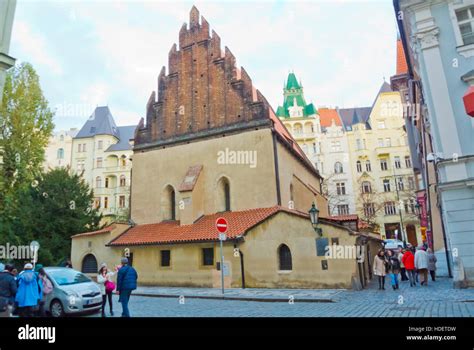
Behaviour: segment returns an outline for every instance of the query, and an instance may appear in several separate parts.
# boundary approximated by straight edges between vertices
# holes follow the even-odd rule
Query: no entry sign
[[[228,223],[226,219],[221,217],[216,220],[216,228],[219,233],[224,233],[227,231],[228,227]]]

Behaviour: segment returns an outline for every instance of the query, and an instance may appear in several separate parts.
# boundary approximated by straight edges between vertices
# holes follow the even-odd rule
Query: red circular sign
[[[228,223],[226,219],[221,217],[216,220],[216,227],[219,233],[225,233],[226,232],[228,227]]]

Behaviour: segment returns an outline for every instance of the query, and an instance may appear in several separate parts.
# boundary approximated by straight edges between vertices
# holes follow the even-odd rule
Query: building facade
[[[304,98],[302,85],[298,83],[294,73],[290,73],[284,88],[284,104],[277,109],[277,114],[302,149],[323,177],[323,192],[328,200],[329,212],[331,216],[355,214],[380,234],[382,238],[397,238],[415,245],[421,243],[424,239],[419,223],[415,176],[404,125],[403,106],[400,92],[394,91],[388,83],[383,83],[373,105],[369,107],[336,109],[326,108],[316,108],[311,104],[307,105]]]
[[[72,139],[71,171],[82,174],[84,179],[94,191],[94,206],[99,209],[102,214],[112,220],[128,220],[129,214],[130,188],[134,133],[136,126],[116,126],[115,122],[110,110],[107,106],[97,107],[81,129]]]
[[[188,25],[184,24],[179,33],[179,48],[173,44],[169,54],[168,72],[163,68],[158,79],[158,93],[152,93],[147,105],[146,120],[142,120],[137,129],[134,148],[131,206],[132,225],[123,227],[111,226],[100,231],[81,234],[72,238],[72,263],[83,268],[103,261],[114,265],[123,254],[128,257],[139,272],[139,283],[176,286],[219,287],[222,268],[226,287],[313,288],[351,287],[364,284],[370,273],[368,266],[379,243],[378,239],[357,233],[357,225],[349,227],[328,217],[327,201],[321,192],[321,176],[278,118],[264,96],[255,88],[244,68],[236,68],[234,57],[229,49],[221,50],[219,36],[213,30],[210,36],[208,23],[193,6]],[[364,250],[364,263],[358,264],[355,259],[327,259],[323,250],[329,243],[352,246],[361,245],[373,248]],[[229,224],[223,243],[224,261],[219,255],[219,238],[215,224],[218,217],[224,217]],[[319,208],[321,217],[318,224],[322,231],[321,236],[313,229],[308,213],[313,203]]]
[[[302,85],[298,82],[294,73],[290,73],[283,90],[284,102],[277,110],[277,115],[309,159],[323,177],[322,191],[328,200],[328,210],[330,215],[347,215],[356,213],[353,191],[353,185],[349,162],[349,149],[347,139],[339,116],[335,109],[322,108],[317,110],[312,103],[306,104]]]
[[[48,145],[45,150],[45,161],[43,167],[45,171],[56,168],[61,167],[71,167],[72,149],[72,142],[73,138],[77,135],[78,131],[76,128],[72,128],[69,130],[61,130],[53,133],[49,140]]]
[[[5,80],[6,74],[6,70],[10,68],[14,65],[15,61],[13,57],[9,56],[9,51],[13,21],[16,5],[16,0],[5,0],[0,2],[0,104],[3,97],[3,91]]]
[[[357,212],[362,219],[377,230],[384,239],[395,238],[416,245],[422,242],[416,203],[415,180],[404,124],[402,103],[400,93],[392,90],[389,84],[384,81],[371,108],[337,110],[344,122],[350,150],[352,175],[355,186],[355,192]]]
[[[473,137],[474,121],[472,116],[474,73],[474,0],[450,1],[424,1],[394,1],[401,36],[410,70],[411,89],[414,93],[409,96],[411,104],[417,102],[416,94],[420,94],[422,102],[418,116],[429,136],[433,152],[425,155],[427,160],[435,164],[437,183],[437,191],[447,243],[448,252],[454,264],[453,268],[455,284],[459,286],[472,285],[474,280],[474,147]]]

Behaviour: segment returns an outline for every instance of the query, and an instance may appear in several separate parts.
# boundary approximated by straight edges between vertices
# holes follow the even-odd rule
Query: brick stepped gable
[[[185,22],[179,33],[179,51],[174,43],[169,53],[168,76],[163,66],[158,78],[158,96],[152,93],[147,104],[146,125],[143,120],[139,123],[135,140],[135,148],[145,148],[151,146],[161,146],[219,134],[261,126],[271,126],[270,107],[264,96],[252,86],[252,82],[244,68],[237,69],[235,57],[228,48],[222,54],[220,38],[213,30],[210,38],[209,33],[209,25],[205,18],[199,15],[197,8],[193,7],[190,12],[189,29]]]

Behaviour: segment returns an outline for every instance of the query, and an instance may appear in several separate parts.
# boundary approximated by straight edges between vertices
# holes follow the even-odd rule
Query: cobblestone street
[[[171,297],[171,292],[186,296],[198,294],[195,290],[183,288],[156,288],[155,293],[169,293],[169,297],[132,296],[130,303],[130,309],[133,317],[474,317],[474,289],[453,289],[451,280],[442,278],[426,287],[419,286],[411,288],[407,282],[401,283],[400,290],[394,291],[387,285],[385,291],[378,291],[374,285],[363,291],[341,290],[323,290],[319,291],[303,290],[270,290],[266,293],[257,293],[250,290],[229,290],[226,295],[234,297],[246,297],[258,295],[267,301],[223,300],[215,299],[201,299],[206,296],[219,295],[219,290],[211,289],[205,289],[199,290],[199,298],[185,297],[184,300],[177,297]],[[118,296],[114,296],[114,308],[116,317],[120,316],[121,308],[118,302]],[[324,302],[312,302],[298,301],[305,298],[311,299],[317,297],[329,299]],[[288,299],[288,302],[281,301],[269,302],[272,297],[279,300]],[[294,296],[294,303],[290,302],[290,296]],[[138,292],[143,293],[145,289],[141,288]]]

